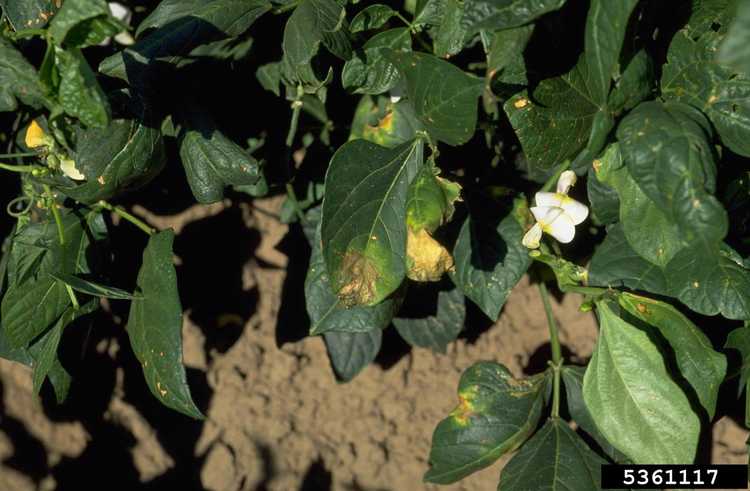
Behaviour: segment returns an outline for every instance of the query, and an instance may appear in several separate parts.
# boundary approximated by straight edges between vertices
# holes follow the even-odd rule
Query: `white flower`
[[[132,18],[132,11],[124,5],[118,2],[108,2],[108,6],[111,16],[128,26]],[[114,36],[114,40],[119,44],[127,46],[134,44],[135,41],[131,34],[127,31],[122,31]],[[108,46],[112,38],[107,38],[99,44],[101,46]]]
[[[537,222],[524,236],[522,242],[524,246],[533,249],[538,248],[544,231],[562,243],[570,243],[575,235],[575,226],[583,222],[588,217],[588,207],[566,195],[576,181],[576,174],[571,171],[566,171],[561,174],[557,184],[557,189],[555,193],[547,192],[537,192],[535,198],[536,206],[532,207],[531,211]]]

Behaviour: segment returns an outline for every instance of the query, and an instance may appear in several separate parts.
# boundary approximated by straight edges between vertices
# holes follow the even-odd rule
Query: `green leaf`
[[[725,376],[727,363],[724,355],[714,351],[710,341],[701,330],[686,317],[672,306],[663,302],[625,292],[618,296],[618,304],[635,318],[657,329],[674,351],[677,367],[681,374],[694,390],[700,403],[706,410],[709,420],[713,419],[719,388]]]
[[[507,79],[514,66],[519,65],[524,66],[523,53],[532,34],[533,30],[533,25],[528,25],[515,28],[507,29],[495,32],[487,52],[487,75],[490,80],[497,76],[501,82],[510,83],[514,81]],[[525,80],[518,81],[525,84]]]
[[[100,284],[71,274],[61,273],[50,273],[53,278],[66,284],[76,291],[96,297],[123,300],[135,300],[141,297],[120,289]]]
[[[35,358],[32,381],[32,389],[35,394],[38,394],[44,380],[47,376],[52,366],[57,359],[57,350],[60,342],[63,329],[68,322],[68,318],[72,309],[68,309],[55,324],[39,341],[39,349],[38,354]]]
[[[628,242],[621,224],[616,224],[607,228],[607,234],[603,242],[596,249],[589,266],[588,284],[592,286],[612,287],[617,288],[623,286],[633,290],[641,290],[662,295],[669,295],[668,285],[664,270],[658,266],[647,261],[634,250]]]
[[[418,139],[403,144],[393,149],[382,147],[363,140],[354,140],[342,145],[333,156],[326,175],[321,234],[324,258],[333,290],[346,306],[378,304],[399,287],[405,276],[406,225],[406,201],[409,184],[421,167],[423,158],[423,143]]]
[[[467,74],[452,64],[428,54],[396,52],[391,51],[384,54],[399,70],[405,78],[408,96],[418,117],[432,138],[454,146],[462,145],[470,140],[475,132],[477,117],[477,100],[483,89],[485,83],[480,78]]]
[[[307,311],[311,321],[310,336],[334,331],[341,332],[359,333],[385,329],[390,323],[400,306],[404,297],[398,292],[375,306],[355,306],[347,309],[340,299],[333,293],[321,248],[320,226],[316,226],[316,234],[312,242],[312,250],[308,269],[305,281],[305,297]],[[308,213],[308,221],[312,213]],[[360,338],[364,340],[370,338]]]
[[[527,172],[532,179],[544,178],[560,161],[577,157],[573,164],[573,169],[584,169],[601,152],[614,125],[614,119],[607,104],[612,78],[617,67],[629,17],[637,1],[629,0],[614,2],[607,0],[593,0],[590,6],[586,22],[584,52],[573,69],[561,76],[544,80],[531,93],[524,91],[509,99],[504,106],[523,148],[527,161]]]
[[[22,31],[28,29],[39,29],[45,27],[49,21],[59,9],[59,3],[55,0],[0,0],[0,7],[12,26],[17,31]]]
[[[528,491],[565,489],[580,491],[597,491],[601,489],[600,476],[601,465],[607,462],[593,452],[579,436],[571,429],[566,422],[558,418],[550,418],[544,425],[519,451],[504,467],[499,484],[497,489],[511,489],[515,491]]]
[[[433,36],[434,40],[434,55],[446,58],[456,54],[462,50],[469,36],[464,26],[461,21],[463,12],[464,3],[458,0],[443,0],[443,11],[442,20],[437,27]]]
[[[721,63],[732,67],[746,76],[750,78],[750,52],[747,48],[750,43],[750,5],[746,2],[737,2],[737,13],[720,48],[716,59]]]
[[[70,299],[63,284],[52,278],[51,273],[61,270],[67,273],[75,274],[81,270],[79,257],[83,255],[88,243],[81,219],[73,213],[63,215],[62,222],[65,241],[64,247],[60,245],[55,224],[51,221],[27,225],[16,233],[14,237],[9,260],[9,285],[0,305],[0,312],[2,320],[2,329],[11,348],[25,347],[38,336],[43,333],[57,321],[70,304]]]
[[[180,19],[194,14],[195,11],[215,0],[161,0],[156,7],[139,24],[135,34],[138,39],[144,36],[150,30],[155,30]]]
[[[51,329],[46,333],[28,349],[28,354],[31,360],[29,364],[33,369],[32,382],[33,392],[38,395],[45,378],[49,378],[55,392],[58,405],[66,399],[72,377],[62,365],[58,357],[57,353],[63,330],[78,318],[91,313],[99,308],[99,302],[95,300],[82,305],[78,310],[69,307]]]
[[[426,482],[441,484],[449,484],[490,465],[503,455],[520,447],[537,427],[543,406],[546,381],[544,374],[527,379],[515,379],[505,366],[492,362],[479,362],[467,369],[462,375],[458,388],[459,404],[448,417],[438,424],[432,436],[432,445],[429,458],[430,468],[423,477]]]
[[[357,332],[353,333],[337,331],[329,331],[323,335],[332,367],[338,378],[344,382],[351,381],[360,371],[374,360],[380,349],[382,341],[382,330],[377,329],[364,332]]]
[[[60,76],[60,82],[58,98],[60,103],[67,114],[79,119],[86,126],[96,128],[105,128],[111,121],[111,111],[108,101],[88,63],[81,53],[79,49],[64,50],[56,48],[55,62]]]
[[[710,128],[708,122],[700,112],[687,105],[679,103],[664,103],[653,101],[640,104],[623,119],[616,130],[623,159],[632,177],[646,196],[678,227],[680,233],[687,242],[700,241],[718,243],[727,234],[728,218],[721,204],[712,194],[715,188],[716,170],[712,147],[709,142]]]
[[[229,186],[238,185],[252,185],[258,182],[261,176],[258,162],[243,149],[224,135],[209,118],[208,114],[191,112],[179,137],[179,151],[189,184],[194,196],[199,203],[211,203],[219,201],[224,198],[224,189]]]
[[[615,189],[619,197],[620,207],[619,214],[625,236],[632,249],[649,262],[661,267],[665,266],[683,246],[681,228],[664,213],[663,208],[650,199],[632,177],[628,167],[623,166],[622,157],[619,144],[612,144],[607,149],[595,169],[596,179]]]
[[[591,360],[584,376],[583,393],[586,405],[598,428],[607,440],[636,464],[691,464],[695,457],[700,431],[699,417],[693,412],[687,397],[682,390],[669,376],[662,355],[646,333],[617,316],[606,302],[597,302],[600,324],[600,334]]]
[[[48,103],[45,93],[35,69],[8,41],[0,36],[0,112],[15,111],[18,107],[18,101],[36,108]]]
[[[350,24],[350,32],[355,33],[363,31],[377,29],[383,27],[396,13],[391,7],[381,4],[373,4],[362,9],[352,20]]]
[[[410,30],[408,27],[391,29],[377,34],[370,38],[363,47],[363,54],[354,56],[345,64],[341,75],[344,88],[353,89],[355,93],[376,94],[382,93],[394,87],[399,79],[399,74],[395,66],[387,61],[383,54],[383,49],[391,49],[401,51],[411,51],[412,47]]]
[[[586,368],[581,366],[564,365],[561,370],[562,379],[564,384],[568,411],[575,422],[581,428],[594,439],[604,452],[616,462],[621,463],[625,463],[628,459],[605,439],[597,428],[592,417],[585,405],[583,397],[583,381]]]
[[[750,271],[727,246],[719,244],[709,244],[697,243],[693,246],[685,248],[678,253],[667,266],[666,272],[670,293],[695,311],[704,315],[715,315],[719,313],[730,319],[750,319]]]
[[[99,44],[107,38],[120,32],[125,27],[111,17],[107,2],[103,0],[66,0],[59,11],[50,22],[49,32],[56,44],[70,48],[91,46]]]
[[[461,21],[465,29],[471,34],[481,29],[486,29],[494,31],[516,27],[529,23],[544,14],[561,8],[566,0],[465,0],[464,14]]]
[[[587,188],[587,195],[593,220],[599,224],[610,224],[619,221],[620,207],[620,201],[617,191],[610,186],[604,183],[597,177],[593,173],[589,173],[586,180]],[[594,163],[594,169],[599,168],[601,164],[601,160]],[[608,153],[610,153],[609,148],[602,158],[607,158]]]
[[[170,9],[164,11],[147,26],[158,25],[159,27],[141,38],[132,46],[105,59],[99,66],[99,71],[109,76],[119,78],[135,85],[144,83],[144,78],[156,59],[173,64],[198,46],[223,39],[238,36],[246,31],[254,22],[272,7],[264,0],[216,0],[201,2],[176,0],[171,2]]]
[[[547,176],[562,160],[574,158],[587,144],[596,115],[600,112],[600,108],[588,90],[585,66],[579,63],[569,72],[559,77],[543,80],[530,94],[525,90],[518,93],[509,99],[503,106],[520,141],[526,160],[526,170],[530,177],[537,178]]]
[[[750,156],[750,80],[743,77],[736,77],[733,70],[716,63],[715,57],[720,37],[709,35],[696,41],[689,38],[684,30],[675,34],[668,51],[668,63],[664,65],[661,83],[662,93],[665,98],[690,104],[705,113],[713,124],[723,143],[733,151],[746,157]]]
[[[124,192],[139,188],[153,179],[165,166],[165,154],[163,138],[159,128],[155,127],[151,118],[146,115],[133,119],[115,119],[104,129],[89,128],[78,132],[75,160],[77,166],[87,179],[81,184],[70,180],[55,186],[68,196],[87,204],[109,199]]]
[[[356,107],[349,140],[361,138],[386,147],[393,147],[414,139],[419,131],[423,129],[409,101],[404,99],[394,104],[388,97],[380,96],[375,99],[369,96],[364,96]]]
[[[465,307],[463,293],[458,289],[453,287],[450,291],[438,291],[436,313],[422,317],[405,317],[403,310],[400,316],[393,319],[393,324],[399,333],[410,345],[430,349],[436,352],[445,353],[448,344],[456,339],[459,333],[463,330],[465,317]],[[419,289],[414,288],[410,291],[415,295],[406,299],[405,308],[408,309],[411,299],[420,299],[419,303],[423,302],[423,295]]]
[[[459,289],[470,299],[492,320],[496,320],[510,292],[526,271],[531,263],[527,249],[520,243],[525,232],[519,219],[527,208],[525,202],[521,198],[514,203],[514,209],[495,226],[477,217],[470,217],[464,222],[453,250],[455,270],[450,276]]]
[[[273,93],[278,97],[282,94],[280,93],[281,75],[281,62],[274,62],[260,66],[256,71],[256,77],[263,88]]]
[[[302,0],[287,21],[283,36],[283,46],[284,55],[292,66],[308,64],[317,52],[321,42],[325,42],[327,36],[343,37],[348,42],[345,33],[339,32],[344,27],[346,13],[344,8],[334,0]]]
[[[611,80],[618,63],[628,21],[631,13],[638,1],[634,0],[592,0],[586,20],[584,60],[588,70],[587,85],[588,93],[593,101],[600,107],[607,103]]]
[[[143,263],[138,274],[137,285],[143,296],[142,300],[132,302],[126,329],[134,352],[143,369],[144,376],[148,386],[154,396],[165,405],[193,418],[202,420],[203,416],[193,402],[182,363],[182,308],[178,294],[176,273],[172,261],[172,247],[174,234],[170,229],[151,236],[143,255]]]
[[[616,114],[633,109],[642,101],[651,97],[655,89],[655,70],[654,63],[647,51],[642,49],[637,52],[627,63],[624,70],[621,75],[616,81],[612,90],[609,96],[608,105],[611,111]]]
[[[724,348],[737,350],[740,354],[742,358],[742,362],[739,373],[740,377],[738,398],[744,388],[745,390],[750,377],[750,328],[745,326],[732,330],[728,336]]]

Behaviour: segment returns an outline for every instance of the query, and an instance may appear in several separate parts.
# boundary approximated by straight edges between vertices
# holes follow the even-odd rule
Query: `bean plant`
[[[716,416],[729,412],[750,378],[750,2],[735,0],[417,0],[375,2],[338,0],[173,0],[109,3],[103,0],[0,0],[0,117],[1,169],[18,178],[17,196],[6,204],[15,226],[4,242],[0,279],[0,356],[30,366],[36,393],[47,380],[61,403],[73,382],[58,353],[63,336],[105,305],[130,303],[125,329],[150,391],[163,404],[190,417],[203,418],[191,395],[182,361],[182,309],[173,259],[174,232],[154,229],[122,204],[152,197],[156,180],[171,190],[187,186],[198,204],[285,195],[279,218],[308,239],[309,254],[289,261],[308,266],[303,288],[311,336],[323,337],[335,376],[347,383],[378,356],[386,330],[395,331],[408,345],[444,353],[466,328],[497,321],[514,286],[528,273],[539,292],[549,327],[550,358],[543,372],[520,378],[498,362],[477,360],[460,378],[457,407],[435,427],[425,482],[451,484],[515,451],[499,477],[499,489],[599,489],[601,463],[686,464],[695,462],[700,441]],[[593,354],[585,367],[566,359],[549,297],[577,293],[583,311],[594,311],[600,328]],[[145,234],[138,273],[116,278],[111,236],[114,221]],[[722,386],[740,389],[728,399],[719,397]],[[176,166],[180,179],[161,179]],[[211,81],[215,69],[228,78]]]

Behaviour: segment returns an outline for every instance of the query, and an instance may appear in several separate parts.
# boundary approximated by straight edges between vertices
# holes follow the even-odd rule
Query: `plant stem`
[[[65,244],[64,230],[62,222],[62,218],[59,210],[54,200],[54,196],[49,185],[43,185],[44,192],[47,197],[49,201],[49,206],[52,212],[56,225],[58,233],[59,242],[61,246]]]
[[[37,156],[40,155],[36,152],[19,152],[21,153],[16,153],[0,154],[0,158],[10,158],[29,157]]]
[[[116,214],[122,218],[128,221],[140,229],[148,235],[152,235],[156,232],[154,229],[138,218],[128,212],[120,206],[115,206],[103,200],[99,201],[99,205],[103,208],[111,212]]]
[[[550,365],[553,370],[553,393],[552,414],[553,419],[559,417],[560,395],[560,373],[562,366],[562,359],[561,348],[558,335],[558,327],[553,315],[549,299],[549,294],[544,282],[539,282],[539,289],[543,304],[548,324],[552,354],[552,359]]]
[[[64,227],[63,227],[61,214],[54,199],[54,196],[49,185],[44,185],[44,191],[49,200],[49,206],[52,212],[56,224],[59,242],[61,246],[65,245]],[[74,310],[78,311],[80,307],[75,293],[69,285],[65,284],[66,291],[71,301]]]
[[[557,168],[552,176],[546,181],[544,185],[540,190],[542,192],[547,192],[551,190],[556,184],[561,174],[570,167],[572,161],[568,160],[564,160]]]
[[[292,150],[298,127],[299,117],[303,104],[300,99],[302,90],[298,90],[298,98],[292,104],[292,113],[289,130],[285,141],[286,147],[286,156],[287,182],[285,186],[288,198],[291,202],[294,209],[301,223],[305,223],[305,218],[300,206],[293,186],[294,174],[294,167]]]
[[[31,172],[36,166],[30,165],[22,165],[24,166],[0,163],[0,169],[2,169],[14,172],[25,173]]]

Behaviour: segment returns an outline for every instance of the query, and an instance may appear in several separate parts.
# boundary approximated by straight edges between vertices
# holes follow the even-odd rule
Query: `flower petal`
[[[575,234],[575,226],[571,218],[561,210],[559,214],[550,221],[546,222],[542,227],[544,232],[548,233],[561,243],[567,243],[571,242]]]
[[[547,192],[537,192],[535,195],[535,202],[536,206],[541,207],[560,207],[565,195],[557,193]]]
[[[567,194],[570,188],[576,183],[577,179],[576,175],[573,171],[567,170],[560,175],[557,184],[557,193],[563,194]]]
[[[522,239],[522,244],[526,247],[531,249],[535,249],[540,246],[540,242],[542,235],[542,229],[541,224],[537,223],[529,229]]]
[[[541,206],[530,207],[530,210],[534,217],[537,222],[542,222],[546,216],[547,216],[551,209],[559,207]]]
[[[27,129],[25,137],[25,143],[27,147],[32,148],[36,148],[48,145],[48,139],[44,131],[41,127],[36,120],[32,120]]]
[[[85,180],[85,176],[75,167],[75,161],[69,159],[65,159],[61,161],[60,170],[68,177],[74,180]]]
[[[576,226],[581,223],[587,218],[589,211],[587,206],[567,196],[562,202],[561,206],[564,211],[571,219]]]

